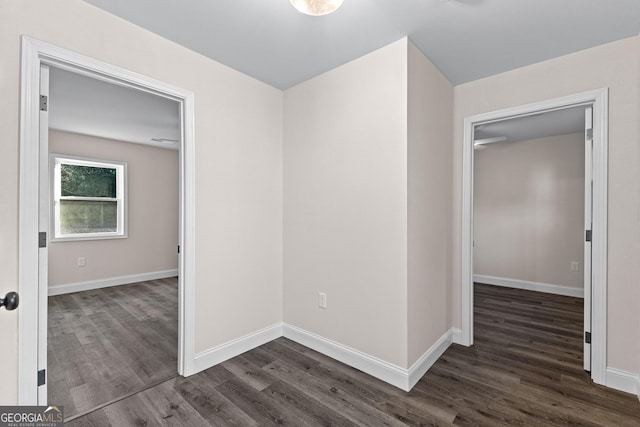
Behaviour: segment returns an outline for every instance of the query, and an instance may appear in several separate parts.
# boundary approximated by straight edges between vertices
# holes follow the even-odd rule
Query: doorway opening
[[[180,106],[177,101],[43,64],[41,71],[41,95],[47,96],[47,111],[41,114],[41,127],[49,129],[48,134],[41,133],[40,150],[49,153],[49,164],[41,164],[42,184],[49,177],[49,188],[41,188],[41,203],[50,207],[49,211],[41,210],[41,223],[48,223],[47,277],[39,280],[48,282],[49,296],[47,320],[48,343],[46,387],[48,402],[65,407],[65,419],[71,420],[95,410],[108,403],[177,376],[178,265],[178,166],[180,133]],[[47,73],[49,92],[45,91]]]
[[[51,240],[49,213],[49,174],[41,171],[48,171],[49,164],[47,110],[49,84],[48,73],[50,67],[118,86],[136,90],[175,102],[179,107],[179,135],[177,139],[179,180],[178,187],[178,283],[177,287],[178,325],[177,373],[186,377],[194,372],[194,278],[194,186],[193,93],[151,78],[24,36],[22,42],[20,169],[19,286],[22,301],[19,319],[19,405],[47,405],[47,375],[48,277],[49,264],[48,247]]]
[[[499,137],[482,137],[482,127],[487,127],[492,124],[520,118],[537,116],[554,111],[569,111],[574,107],[593,111],[584,122],[593,126],[585,132],[585,224],[591,219],[585,230],[584,274],[584,308],[585,342],[584,347],[585,369],[589,363],[592,381],[604,385],[606,377],[606,255],[607,230],[606,226],[607,156],[607,90],[603,89],[570,96],[469,117],[465,119],[463,155],[463,177],[462,280],[461,304],[462,308],[462,332],[461,343],[465,345],[473,345],[474,299],[474,162],[474,143],[487,144],[501,141]],[[588,196],[593,200],[589,204]]]

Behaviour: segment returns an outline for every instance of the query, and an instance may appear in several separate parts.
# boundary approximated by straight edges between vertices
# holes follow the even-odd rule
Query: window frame
[[[50,238],[51,242],[120,239],[128,237],[127,162],[75,156],[55,153],[50,153],[50,205],[51,211]],[[65,200],[109,201],[115,201],[117,205],[117,230],[113,232],[105,232],[62,234],[60,230],[60,200]],[[112,168],[116,170],[116,198],[100,197],[76,197],[70,198],[61,196],[61,164],[105,168]]]

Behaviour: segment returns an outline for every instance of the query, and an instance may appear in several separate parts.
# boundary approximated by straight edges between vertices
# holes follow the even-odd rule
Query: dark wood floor
[[[260,425],[329,426],[479,425],[483,426],[516,425],[536,426],[541,425],[640,426],[640,404],[635,396],[593,385],[581,366],[581,300],[483,285],[476,285],[476,344],[470,348],[452,345],[409,394],[284,338],[283,337],[189,378],[176,377],[75,420],[69,425],[106,426],[164,425],[187,426],[256,426]]]
[[[104,404],[146,389],[151,386],[177,376],[177,316],[177,278],[171,278],[49,297],[48,331],[48,400],[50,404],[63,405],[66,419],[92,410]]]

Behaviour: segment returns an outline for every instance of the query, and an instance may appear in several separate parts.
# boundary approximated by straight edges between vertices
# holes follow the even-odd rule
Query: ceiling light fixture
[[[301,13],[313,16],[320,16],[329,14],[333,12],[339,8],[342,4],[344,0],[290,0],[291,4]]]
[[[474,145],[483,145],[498,142],[502,142],[507,140],[507,137],[503,136],[499,136],[499,137],[486,138],[482,139],[478,139],[474,141]]]
[[[474,140],[474,150],[482,150],[487,148],[487,144],[498,142],[506,141],[508,137],[502,136],[498,137],[496,137],[480,139]]]
[[[152,141],[162,143],[177,143],[181,141],[175,139],[161,138],[151,138]]]

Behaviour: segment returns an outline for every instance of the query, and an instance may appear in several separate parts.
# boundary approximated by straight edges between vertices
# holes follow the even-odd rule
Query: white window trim
[[[125,162],[66,155],[55,153],[50,153],[51,193],[50,203],[51,211],[50,242],[57,242],[99,240],[128,238],[128,222],[127,175],[127,163]],[[102,167],[115,168],[117,171],[116,179],[117,197],[113,199],[107,198],[75,197],[74,200],[109,200],[118,202],[117,225],[117,232],[111,232],[87,233],[61,235],[60,230],[59,218],[60,214],[60,189],[57,183],[60,181],[60,169],[58,166],[61,161],[66,164],[70,164],[82,166]]]

